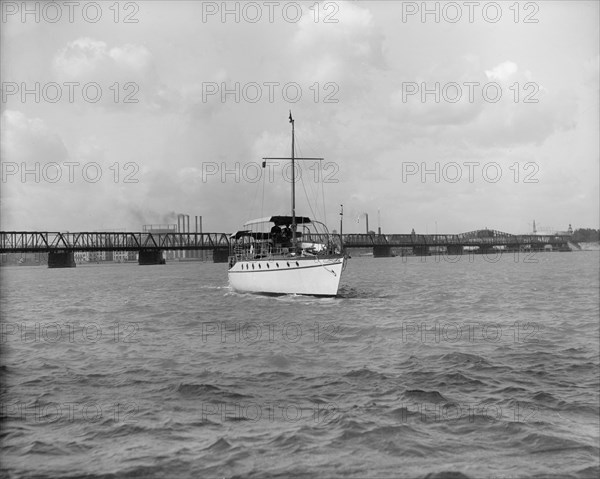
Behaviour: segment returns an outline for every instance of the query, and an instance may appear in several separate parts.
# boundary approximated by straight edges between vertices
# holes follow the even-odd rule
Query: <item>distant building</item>
[[[143,225],[143,232],[146,233],[160,234],[163,233],[173,233],[177,232],[177,224],[151,224],[149,225]]]
[[[138,257],[138,252],[134,251],[117,251],[113,252],[113,261],[121,263],[126,262],[132,262],[137,261]]]
[[[183,214],[177,214],[177,224],[157,224],[143,225],[143,232],[155,234],[176,233],[182,233],[181,240],[186,242],[185,234],[193,234],[202,233],[202,216],[195,216],[194,228],[193,232],[190,226],[190,216]],[[198,250],[165,250],[166,260],[180,259],[178,260],[195,259],[206,260],[206,251]]]
[[[74,254],[74,259],[76,263],[80,263],[89,262],[89,252],[79,251],[75,251]]]
[[[31,252],[27,253],[4,253],[0,254],[0,265],[9,265],[32,266],[47,264],[48,253],[42,252]]]
[[[557,231],[556,233],[557,235],[568,236],[572,236],[573,234],[573,230],[571,225],[570,223],[567,231]]]

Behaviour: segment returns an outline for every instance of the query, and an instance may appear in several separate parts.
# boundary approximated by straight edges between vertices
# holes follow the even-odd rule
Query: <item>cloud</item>
[[[22,112],[14,110],[6,110],[1,114],[2,134],[2,142],[1,149],[3,162],[21,162],[32,163],[43,161],[44,163],[64,161],[68,156],[67,150],[59,135],[50,130],[45,121],[39,118],[28,118]]]
[[[600,55],[596,55],[595,57],[589,59],[584,63],[582,76],[585,84],[593,88],[597,94],[598,90],[598,85],[600,82]]]
[[[2,184],[3,213],[14,207],[13,224],[21,228],[78,230],[123,227],[138,230],[143,223],[162,223],[166,211],[205,215],[205,229],[228,231],[261,212],[262,184],[216,173],[203,182],[202,167],[209,162],[232,169],[236,163],[260,163],[262,156],[288,156],[290,139],[288,109],[295,115],[298,155],[322,157],[340,167],[334,182],[324,185],[331,220],[337,224],[336,205],[372,214],[380,206],[387,231],[422,230],[449,204],[447,230],[468,230],[490,215],[509,218],[506,198],[519,197],[519,203],[546,202],[555,216],[573,199],[572,190],[597,196],[598,47],[588,40],[595,29],[587,14],[555,6],[561,18],[524,29],[503,19],[500,25],[401,24],[401,6],[386,2],[302,2],[303,19],[296,23],[283,20],[279,7],[273,23],[265,15],[259,23],[235,22],[232,14],[222,23],[220,14],[201,24],[202,3],[146,2],[138,25],[115,24],[109,16],[97,24],[29,24],[17,42],[3,42],[5,68],[15,83],[52,82],[99,82],[104,94],[100,103],[87,103],[77,88],[75,104],[69,104],[65,89],[58,103],[22,101],[20,95],[11,96],[3,117],[2,157],[3,161],[70,161],[101,164],[104,175],[98,183],[83,182],[79,171],[76,183]],[[505,161],[502,165],[537,161],[545,189],[540,196],[537,185],[499,191],[507,184],[429,183],[402,182],[402,162],[424,162]],[[480,82],[472,102],[464,85],[459,102],[441,101],[402,101],[402,81],[420,84]],[[209,82],[229,88],[254,82],[263,86],[263,98],[255,103],[229,95],[224,101],[220,92],[203,101],[203,89]],[[275,182],[265,184],[265,213],[289,208],[289,184],[283,182],[278,168]],[[116,108],[111,86],[119,81],[122,101],[125,82],[137,82],[139,103]],[[497,104],[482,99],[481,86],[494,81],[502,87],[503,96]],[[303,94],[296,104],[282,96],[282,86],[297,81]],[[337,84],[336,103],[325,103],[327,81]],[[126,183],[128,163],[138,164],[137,183]],[[278,82],[272,101],[265,82]],[[511,86],[518,82],[519,100],[515,103]],[[565,157],[578,168],[565,173]],[[508,218],[498,229],[514,230]],[[568,188],[557,189],[555,184],[567,178]],[[581,210],[589,209],[590,203],[577,200]],[[546,41],[553,35],[562,40],[554,45]],[[524,103],[530,92],[538,103]],[[298,202],[305,194],[298,184]],[[563,13],[574,21],[566,24]],[[114,181],[117,162],[118,184]]]
[[[577,113],[577,98],[573,91],[565,90],[552,90],[539,82],[532,71],[519,69],[515,63],[504,62],[485,74],[497,83],[502,93],[502,99],[496,103],[487,102],[479,120],[473,127],[471,138],[476,144],[494,146],[512,146],[518,144],[541,144],[556,132],[573,129],[576,125]]]
[[[139,79],[151,69],[151,53],[143,46],[131,44],[126,44],[120,47],[114,47],[109,49],[107,43],[87,37],[81,37],[69,43],[55,55],[53,64],[57,73],[72,80],[82,80],[97,79],[110,75],[114,80],[127,74],[130,80]]]
[[[367,87],[361,80],[369,70],[385,68],[382,45],[384,36],[379,32],[369,9],[350,3],[345,3],[336,11],[328,11],[323,5],[336,6],[335,2],[320,3],[319,21],[315,21],[314,10],[306,11],[299,23],[292,42],[294,58],[298,60],[295,70],[296,76],[323,82],[339,82],[354,89]]]
[[[109,57],[118,65],[131,71],[135,71],[142,72],[147,71],[151,63],[151,56],[149,51],[145,47],[131,44],[127,44],[122,47],[113,47],[108,53]]]
[[[434,140],[493,147],[543,143],[549,136],[558,131],[571,129],[576,125],[577,100],[574,94],[568,91],[551,91],[535,80],[535,75],[529,70],[522,71],[516,63],[508,61],[499,64],[491,69],[475,70],[476,62],[469,61],[461,63],[465,70],[457,71],[458,61],[450,68],[436,67],[417,76],[417,81],[409,82],[391,94],[389,103],[392,116],[405,126],[410,138],[422,137]],[[466,82],[477,82],[471,89]]]
[[[518,65],[510,61],[506,61],[496,66],[491,70],[486,70],[485,73],[488,79],[495,81],[505,81],[514,74],[518,71]]]
[[[34,225],[41,212],[48,213],[48,205],[56,206],[46,193],[57,185],[44,181],[44,177],[55,177],[57,169],[56,164],[61,165],[68,157],[68,152],[61,138],[49,128],[45,121],[39,118],[28,118],[22,111],[6,110],[1,115],[1,129],[2,133],[1,152],[3,166],[1,214],[1,228],[5,230],[10,229],[25,229]],[[48,164],[55,165],[48,169],[43,169]],[[5,175],[9,170],[11,174]]]
[[[149,49],[142,45],[130,43],[110,47],[107,42],[87,37],[81,37],[68,43],[54,54],[52,66],[55,79],[59,82],[77,82],[76,92],[93,82],[99,85],[85,91],[86,96],[94,100],[85,102],[86,106],[99,104],[105,107],[132,109],[138,107],[157,113],[179,107],[179,95],[160,81],[153,56]],[[67,95],[63,94],[63,101],[67,101]],[[81,100],[78,104],[84,104]],[[99,96],[99,100],[95,100]]]

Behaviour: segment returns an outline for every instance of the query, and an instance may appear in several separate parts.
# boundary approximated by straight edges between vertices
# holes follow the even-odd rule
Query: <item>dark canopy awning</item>
[[[233,235],[231,237],[237,240],[238,239],[242,237],[251,237],[255,239],[256,240],[267,240],[271,237],[269,233],[257,232],[253,232],[249,230],[243,230],[237,232]]]
[[[292,217],[287,215],[277,215],[273,216],[267,217],[251,220],[244,224],[243,227],[248,228],[258,224],[267,223],[271,222],[279,226],[288,226],[292,224]],[[296,216],[296,224],[308,224],[313,222],[308,217]]]
[[[287,226],[292,224],[292,216],[272,216],[269,220],[276,225],[283,226]],[[311,223],[310,218],[306,217],[296,216],[296,224],[302,224]]]

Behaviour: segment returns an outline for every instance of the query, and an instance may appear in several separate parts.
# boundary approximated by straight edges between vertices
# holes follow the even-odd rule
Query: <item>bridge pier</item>
[[[152,265],[165,264],[166,262],[163,256],[163,250],[140,250],[138,256],[138,265]]]
[[[218,248],[214,248],[216,249],[213,249],[213,262],[216,263],[227,263],[228,261],[229,255],[229,251],[225,249]]]
[[[378,257],[392,257],[392,247],[387,245],[375,245],[373,248],[373,257],[377,258]]]
[[[72,268],[76,267],[74,252],[64,251],[54,252],[52,251],[48,253],[48,268]]]

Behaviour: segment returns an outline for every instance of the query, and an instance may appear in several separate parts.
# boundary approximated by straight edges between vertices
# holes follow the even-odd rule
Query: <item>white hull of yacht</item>
[[[229,270],[228,274],[230,287],[239,292],[245,292],[269,294],[293,294],[327,296],[336,296],[346,259],[342,256],[325,258],[309,258],[305,257],[278,259],[242,261],[238,261]]]

